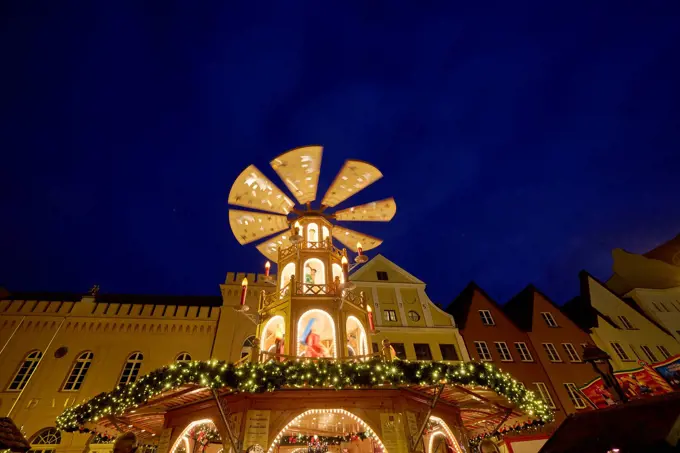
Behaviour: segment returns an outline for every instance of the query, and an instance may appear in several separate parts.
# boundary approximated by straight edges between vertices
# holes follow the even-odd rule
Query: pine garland
[[[354,439],[364,440],[369,437],[365,432],[360,432],[356,433],[351,433],[340,436],[330,436],[298,435],[283,437],[278,445],[285,446],[291,446],[306,445],[311,442],[332,445],[339,445],[343,442],[349,442]]]
[[[232,363],[214,360],[177,363],[158,369],[130,384],[116,387],[112,392],[99,394],[83,404],[66,409],[56,420],[57,428],[67,432],[88,431],[82,426],[89,422],[94,423],[110,415],[119,416],[158,395],[187,384],[193,384],[213,388],[228,388],[242,392],[258,393],[286,388],[362,389],[416,385],[455,384],[486,388],[504,396],[532,418],[532,423],[550,423],[553,419],[553,413],[543,401],[508,374],[501,371],[489,363],[471,362],[456,364],[437,362],[412,362],[404,360],[397,360],[390,362],[375,359],[366,362],[296,361],[257,363],[247,363],[236,366]]]

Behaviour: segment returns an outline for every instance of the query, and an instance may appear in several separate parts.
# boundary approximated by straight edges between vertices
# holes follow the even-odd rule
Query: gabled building
[[[540,361],[550,380],[555,391],[555,397],[568,414],[589,409],[589,405],[578,389],[596,376],[591,367],[582,361],[582,351],[585,344],[591,341],[589,335],[565,315],[551,300],[532,285],[529,285],[503,306],[503,310],[512,321],[526,333],[536,353],[535,359]]]
[[[357,285],[355,292],[363,292],[367,302],[373,309],[376,332],[372,335],[373,351],[377,351],[383,339],[389,340],[399,358],[411,360],[469,360],[469,356],[455,322],[454,317],[433,303],[425,292],[426,284],[382,255],[378,254],[350,276],[350,280]]]
[[[587,272],[583,271],[579,274],[581,286],[581,295],[564,305],[563,310],[574,322],[589,333],[594,343],[610,355],[615,370],[625,370],[638,367],[638,360],[650,363],[661,361],[666,357],[680,353],[680,345],[670,333],[635,305],[622,299],[601,282]]]
[[[471,359],[490,362],[508,372],[520,381],[528,388],[533,390],[549,405],[555,409],[555,418],[558,423],[565,418],[566,411],[548,375],[542,365],[539,354],[526,333],[506,315],[502,308],[472,281],[451,303],[447,309],[454,317],[468,349]]]

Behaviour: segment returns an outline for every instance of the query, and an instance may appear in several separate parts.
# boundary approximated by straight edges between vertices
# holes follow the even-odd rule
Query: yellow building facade
[[[652,319],[641,311],[636,310],[632,304],[627,303],[594,277],[586,272],[580,274],[581,282],[581,296],[565,304],[564,311],[583,328],[588,331],[595,345],[609,354],[615,370],[626,370],[639,367],[638,361],[651,363],[667,357],[680,354],[680,345],[673,336]]]
[[[271,283],[278,280],[274,274],[270,279],[263,274],[228,273],[224,283],[220,285],[221,297],[126,296],[99,294],[80,296],[49,294],[6,297],[0,304],[0,411],[2,416],[10,416],[31,442],[40,441],[32,449],[47,452],[109,452],[112,444],[99,444],[88,434],[54,433],[55,419],[65,409],[148,373],[176,361],[217,359],[235,362],[250,354],[253,344],[261,351],[265,320],[257,317],[264,297],[279,290]],[[425,284],[383,257],[377,256],[367,263],[349,279],[357,284],[352,293],[365,295],[365,302],[374,308],[376,333],[367,332],[366,345],[352,352],[350,341],[337,341],[338,355],[357,355],[370,351],[387,338],[409,359],[468,360],[468,355],[453,319],[430,301],[425,292]],[[347,302],[337,313],[345,313],[344,320],[354,315],[368,331],[365,314]],[[285,332],[295,332],[290,338],[297,338],[296,326],[299,316],[289,312]],[[245,302],[249,309],[241,309],[242,281],[248,279]],[[297,342],[288,341],[285,352],[296,355]],[[339,322],[338,331],[347,331],[347,323]],[[385,314],[389,309],[396,313],[396,321],[391,321],[392,314]],[[310,303],[323,303],[319,298],[309,297]],[[45,440],[59,442],[45,445]]]

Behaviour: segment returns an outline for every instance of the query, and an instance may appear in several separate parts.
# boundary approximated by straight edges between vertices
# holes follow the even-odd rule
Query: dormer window
[[[552,313],[548,312],[542,312],[541,314],[546,323],[549,327],[558,327],[558,325],[553,316]]]
[[[480,317],[483,325],[490,326],[496,325],[495,324],[491,314],[489,310],[479,310]]]
[[[388,276],[387,272],[383,271],[378,271],[376,272],[377,276],[377,279],[380,281],[388,281]]]

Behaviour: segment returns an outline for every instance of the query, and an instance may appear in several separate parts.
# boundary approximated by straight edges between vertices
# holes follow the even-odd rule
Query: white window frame
[[[649,346],[645,345],[640,345],[640,348],[644,353],[650,364],[652,364],[658,362],[658,360],[655,355],[654,355],[652,350]]]
[[[489,310],[479,310],[479,314],[483,325],[488,326],[495,326],[495,322]]]
[[[563,348],[568,355],[571,362],[581,362],[581,359],[572,343],[562,343]]]
[[[522,362],[533,362],[534,360],[528,347],[526,343],[524,342],[516,342],[514,343]]]
[[[481,361],[492,361],[493,359],[487,344],[485,341],[474,341],[475,349]]]
[[[144,358],[142,352],[134,352],[128,356],[122,371],[118,380],[118,385],[120,386],[128,384],[135,382],[139,374],[140,369]],[[128,367],[130,371],[126,378],[125,373]]]
[[[625,361],[632,361],[632,359],[630,358],[621,344],[617,342],[610,342],[610,344],[620,360]]]
[[[551,362],[556,363],[562,362],[562,360],[554,344],[552,343],[542,343],[544,349],[548,357]]]
[[[176,356],[175,361],[177,363],[187,363],[192,361],[192,358],[189,352],[182,352]]]
[[[550,394],[549,390],[544,382],[535,382],[533,383],[537,390],[540,398],[547,404],[549,408],[553,409],[557,408],[552,397]]]
[[[397,322],[398,321],[397,319],[396,310],[389,309],[385,309],[384,312],[385,321],[393,322]]]
[[[541,314],[544,320],[548,326],[552,328],[559,327],[554,317],[551,312],[541,312]]]
[[[506,342],[502,342],[500,341],[498,342],[494,342],[496,349],[499,354],[501,361],[506,362],[510,362],[514,361],[508,346]]]
[[[83,351],[77,358],[72,366],[68,375],[62,387],[62,391],[67,392],[75,392],[80,390],[89,369],[92,363],[94,355],[92,351]]]
[[[664,359],[665,360],[671,357],[671,355],[670,353],[665,346],[661,345],[658,345],[657,348],[660,352]]]
[[[619,315],[618,317],[624,329],[629,330],[636,330],[636,329],[627,317],[622,315]]]
[[[32,375],[35,371],[42,357],[42,352],[39,350],[32,350],[25,356],[13,377],[10,381],[6,391],[11,392],[18,392],[22,391],[30,380]],[[17,382],[16,386],[13,385]]]
[[[579,390],[574,383],[563,383],[564,386],[568,393],[570,399],[573,405],[577,409],[583,409],[588,408],[584,398]]]
[[[55,428],[44,428],[34,435],[31,444],[31,448],[28,452],[35,453],[55,453],[62,440],[60,431]]]

